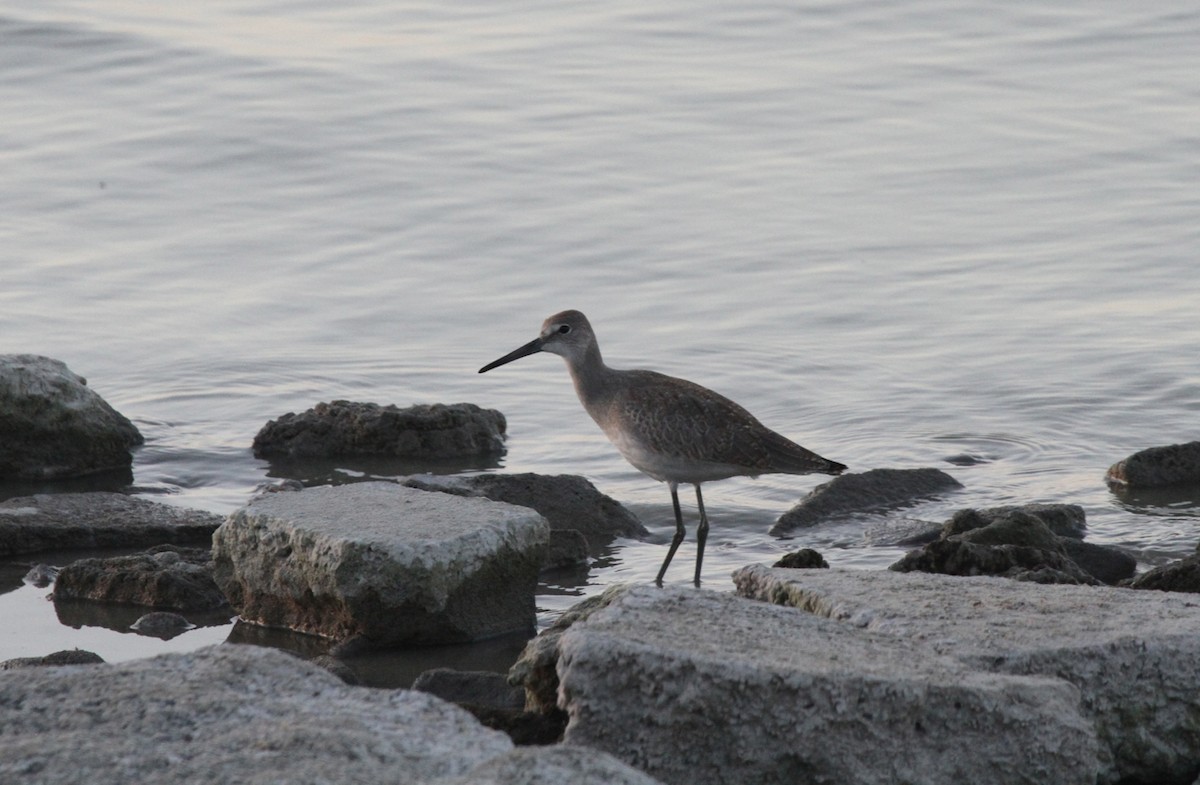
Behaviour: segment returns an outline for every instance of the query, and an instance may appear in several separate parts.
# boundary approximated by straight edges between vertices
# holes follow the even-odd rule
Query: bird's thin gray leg
[[[706,514],[701,493],[701,485],[696,483],[695,487],[700,519],[697,531],[697,543],[698,547],[695,572],[694,583],[697,587],[700,586],[701,567],[703,558],[705,545],[709,528],[709,523]]]
[[[668,486],[670,490],[677,527],[666,557],[655,581],[656,585],[661,586],[663,578],[669,565],[685,536],[685,532],[680,505],[677,493],[677,482],[669,482]]]

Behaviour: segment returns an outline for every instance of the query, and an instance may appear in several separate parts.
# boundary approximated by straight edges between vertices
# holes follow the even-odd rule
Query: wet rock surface
[[[375,647],[463,642],[534,628],[534,592],[550,529],[544,518],[532,510],[483,499],[420,491],[384,481],[261,495],[230,517],[212,537],[216,583],[245,621],[319,635],[336,640],[360,639]]]
[[[380,456],[439,459],[499,453],[503,452],[506,420],[499,411],[481,408],[471,403],[417,405],[401,409],[393,405],[338,400],[320,404],[302,413],[289,413],[267,423],[254,438],[253,449],[255,457],[319,458],[345,456]]]
[[[0,501],[0,556],[31,553],[43,550],[54,550],[149,546],[161,544],[208,545],[212,534],[223,521],[223,517],[209,512],[180,508],[118,493],[93,492],[85,493],[43,494]]]
[[[772,535],[783,536],[797,528],[812,526],[829,519],[858,513],[883,511],[909,505],[921,500],[947,493],[962,487],[960,483],[944,471],[934,468],[902,469],[881,468],[859,473],[843,474],[815,488],[790,510],[783,514],[769,531]]]
[[[1128,588],[1176,592],[1200,593],[1200,553],[1151,569],[1131,579],[1126,584]]]
[[[1106,480],[1111,484],[1132,488],[1154,488],[1181,485],[1200,485],[1200,440],[1186,443],[1150,448],[1135,453],[1111,466],[1106,473]]]
[[[186,611],[206,611],[226,607],[228,603],[213,579],[211,550],[158,545],[144,553],[117,557],[80,559],[62,568],[55,583],[54,596],[56,600],[87,600],[133,604],[153,608]]]
[[[62,362],[48,357],[24,354],[0,354],[0,479],[64,479],[131,467],[131,449],[143,443],[144,439],[133,424],[88,387],[85,379],[72,371]]]
[[[829,565],[822,555],[815,550],[806,548],[786,554],[771,566],[778,567],[804,569],[818,568],[823,569],[828,569]]]
[[[967,508],[958,512],[944,526],[939,539],[907,554],[888,569],[900,572],[917,571],[965,576],[994,575],[1042,583],[1102,583],[1115,584],[1132,576],[1136,568],[1136,559],[1117,549],[1083,542],[1079,539],[1086,529],[1083,509],[1077,505],[1055,504],[1033,504],[982,509]]]

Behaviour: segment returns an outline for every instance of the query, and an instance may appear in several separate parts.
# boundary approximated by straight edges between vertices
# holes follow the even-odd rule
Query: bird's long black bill
[[[539,337],[504,356],[490,363],[479,369],[478,373],[482,373],[529,355],[541,351],[544,344],[543,339]]]

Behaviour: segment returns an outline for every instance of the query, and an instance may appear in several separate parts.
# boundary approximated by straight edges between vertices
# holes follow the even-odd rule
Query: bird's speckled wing
[[[764,426],[744,408],[728,398],[691,382],[650,371],[626,371],[622,373],[624,383],[609,402],[609,415],[619,420],[625,436],[638,442],[644,450],[684,461],[743,468],[739,474],[837,472],[842,466],[817,455]]]

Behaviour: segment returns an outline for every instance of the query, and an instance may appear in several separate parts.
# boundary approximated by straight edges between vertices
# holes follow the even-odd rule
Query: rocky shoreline
[[[166,638],[210,617],[299,631],[327,639],[331,653],[309,661],[270,649],[234,643],[114,665],[76,651],[0,663],[0,781],[31,783],[162,782],[667,783],[1194,783],[1200,764],[1200,554],[1139,574],[1129,553],[1087,542],[1084,510],[1067,504],[962,509],[948,521],[915,530],[908,520],[875,535],[913,549],[887,571],[830,570],[814,552],[736,571],[729,591],[620,586],[582,602],[531,641],[508,675],[431,670],[408,691],[359,687],[346,656],[370,650],[467,642],[532,630],[538,571],[585,560],[615,537],[644,537],[640,521],[581,477],[484,474],[310,487],[284,482],[225,518],[110,492],[45,494],[0,501],[0,557],[71,547],[143,547],[144,553],[33,567],[27,581],[54,586],[55,603],[115,603],[142,608],[138,631]],[[339,401],[269,423],[255,440],[255,452],[291,456],[363,454],[442,460],[502,450],[504,416],[469,404],[395,408]],[[18,354],[0,358],[0,409],[23,413],[1,421],[3,444],[17,445],[0,462],[11,478],[65,476],[63,467],[111,472],[111,450],[87,468],[91,448],[63,457],[82,426],[73,419],[50,465],[37,449],[60,402],[78,408],[84,382],[57,362]],[[786,531],[857,513],[898,511],[922,498],[970,493],[940,469],[877,469],[834,478],[784,513],[772,531]],[[1136,452],[1108,470],[1113,484],[1200,486],[1200,442]],[[123,417],[97,403],[95,427],[116,429],[106,444],[136,445]]]

